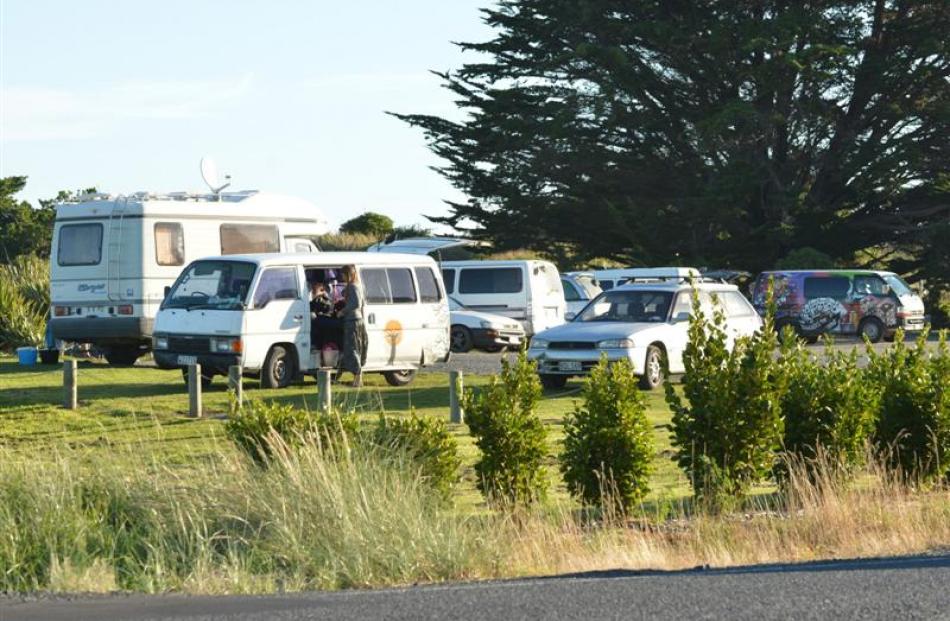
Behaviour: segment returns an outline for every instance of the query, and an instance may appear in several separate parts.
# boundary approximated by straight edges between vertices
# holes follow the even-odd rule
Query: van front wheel
[[[388,371],[383,374],[386,381],[390,386],[398,387],[407,385],[413,381],[416,375],[416,370],[412,369],[407,370],[393,371]]]
[[[881,321],[872,317],[864,320],[860,325],[858,333],[859,337],[866,338],[872,343],[876,343],[880,341],[884,335],[884,327]]]
[[[283,388],[290,385],[296,375],[296,364],[293,356],[284,346],[278,345],[274,345],[271,349],[266,358],[261,372],[261,384],[262,388]]]

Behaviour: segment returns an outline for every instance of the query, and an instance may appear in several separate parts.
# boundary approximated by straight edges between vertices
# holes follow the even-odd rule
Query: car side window
[[[453,269],[443,269],[442,272],[443,280],[447,295],[448,294],[453,294],[455,291],[455,275],[456,271]]]
[[[279,299],[299,299],[299,294],[296,271],[294,267],[278,267],[267,269],[262,273],[255,292],[253,302],[255,308],[261,308],[271,301]]]
[[[672,312],[672,317],[676,317],[685,312],[687,315],[691,315],[692,307],[691,293],[685,291],[680,293],[679,293],[674,304]]]
[[[569,302],[580,301],[581,298],[573,284],[569,281],[561,278],[561,284],[563,291],[565,301]]]
[[[878,276],[875,275],[871,276],[855,276],[853,280],[853,291],[855,297],[863,297],[868,295],[881,296],[886,295],[886,285],[883,279]]]
[[[439,302],[442,298],[435,274],[429,267],[415,267],[415,273],[419,288],[420,298],[423,303],[428,303]]]
[[[754,310],[740,293],[735,291],[725,291],[718,294],[728,316],[738,318],[751,316],[755,314]]]
[[[389,280],[387,276],[385,268],[368,268],[360,270],[361,277],[364,289],[366,303],[373,304],[390,304],[393,300]]]

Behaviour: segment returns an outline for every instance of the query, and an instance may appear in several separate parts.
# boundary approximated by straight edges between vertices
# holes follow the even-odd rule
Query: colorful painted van
[[[876,343],[882,339],[892,340],[898,327],[908,331],[922,330],[926,321],[922,300],[896,273],[868,270],[796,270],[764,272],[757,277],[753,293],[753,304],[760,315],[765,313],[766,293],[769,279],[773,278],[776,309],[776,325],[779,330],[790,325],[801,335],[811,340],[824,333],[856,335]]]

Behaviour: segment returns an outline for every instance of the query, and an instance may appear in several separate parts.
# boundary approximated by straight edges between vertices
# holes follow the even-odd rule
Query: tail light
[[[54,316],[59,317],[68,315],[68,308],[63,306],[54,306]]]
[[[117,308],[117,313],[120,315],[133,315],[133,305],[119,305]]]

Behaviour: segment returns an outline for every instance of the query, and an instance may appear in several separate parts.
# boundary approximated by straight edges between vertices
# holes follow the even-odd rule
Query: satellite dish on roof
[[[212,158],[208,156],[203,156],[200,162],[200,167],[201,175],[204,181],[215,196],[219,197],[220,192],[224,189],[230,186],[230,175],[225,175],[226,183],[219,185],[220,181],[216,164]]]

